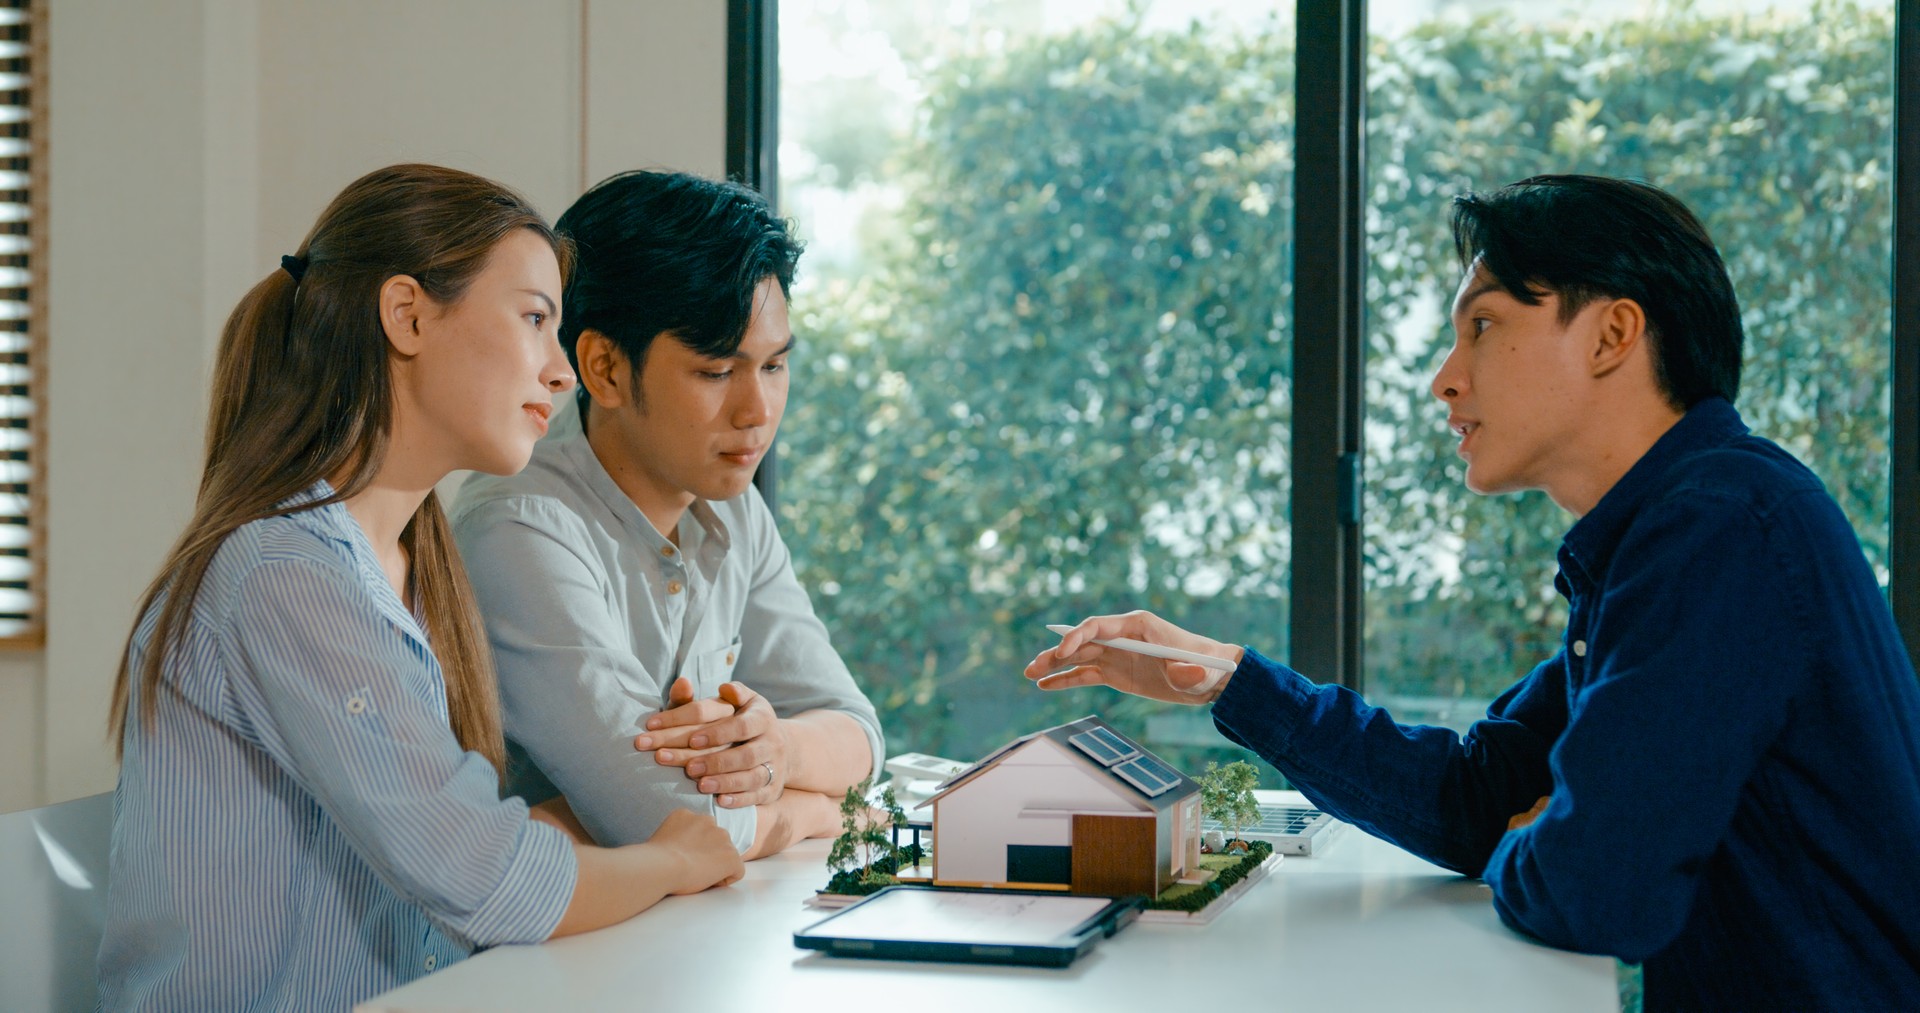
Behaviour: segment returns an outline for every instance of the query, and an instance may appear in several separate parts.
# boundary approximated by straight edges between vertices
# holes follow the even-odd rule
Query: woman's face
[[[396,385],[403,400],[391,453],[425,454],[421,461],[502,475],[517,472],[527,464],[535,441],[546,432],[556,396],[573,389],[575,378],[557,341],[561,278],[553,250],[545,239],[530,229],[518,229],[497,244],[485,265],[460,298],[445,305],[428,300],[416,320],[418,349],[396,366]]]

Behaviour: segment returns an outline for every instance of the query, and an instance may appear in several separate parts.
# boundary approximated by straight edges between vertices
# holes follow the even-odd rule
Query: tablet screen
[[[986,891],[907,890],[893,889],[869,899],[809,929],[805,934],[816,937],[913,942],[948,942],[995,946],[1056,944],[1070,936],[1114,902],[1112,898]]]

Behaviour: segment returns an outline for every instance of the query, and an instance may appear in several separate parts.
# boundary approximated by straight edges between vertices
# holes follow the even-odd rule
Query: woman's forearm
[[[653,906],[668,895],[692,893],[737,881],[743,873],[742,859],[735,851],[729,835],[710,818],[675,809],[648,842],[608,849],[580,843],[573,845],[578,869],[572,897],[552,937],[567,936],[621,922]]]
[[[529,808],[529,818],[546,823],[559,829],[577,844],[591,844],[595,843],[574,814],[564,796],[557,796],[544,802]]]
[[[649,908],[674,891],[687,875],[685,863],[664,849],[642,844],[607,850],[589,845],[575,845],[578,872],[573,897],[552,937],[567,936],[619,923]]]

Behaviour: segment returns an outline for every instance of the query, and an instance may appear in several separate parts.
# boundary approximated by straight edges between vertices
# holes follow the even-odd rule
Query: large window
[[[1551,588],[1558,540],[1573,520],[1540,493],[1485,498],[1469,492],[1428,382],[1452,339],[1444,314],[1460,275],[1446,231],[1446,197],[1544,172],[1580,172],[1643,178],[1674,192],[1698,213],[1725,255],[1743,310],[1747,340],[1740,409],[1750,425],[1792,451],[1820,475],[1852,521],[1883,584],[1888,576],[1893,92],[1893,2],[1647,5],[1636,0],[1569,4],[1504,1],[1471,5],[1473,14],[1431,14],[1423,4],[1375,5],[1368,58],[1368,300],[1366,572],[1366,687],[1401,718],[1465,726],[1495,695],[1557,649],[1565,625],[1564,601]]]
[[[1025,662],[1054,639],[1044,624],[1140,606],[1283,653],[1288,559],[1292,30],[1266,3],[1044,0],[788,0],[780,5],[779,199],[810,245],[794,300],[802,346],[783,441],[779,515],[799,569],[840,649],[877,704],[895,746],[973,759],[1016,735],[1096,710],[1176,761],[1192,765],[1224,745],[1203,717],[1113,697],[1039,694],[1018,675]]]
[[[803,344],[784,441],[780,519],[817,605],[899,745],[971,759],[1010,736],[1097,709],[1187,766],[1223,745],[1203,713],[1090,694],[1041,698],[1017,674],[1049,637],[1042,624],[1137,606],[1285,659],[1326,658],[1309,676],[1358,685],[1402,719],[1465,727],[1492,697],[1558,648],[1565,608],[1552,587],[1557,542],[1573,520],[1539,493],[1489,498],[1469,493],[1429,381],[1450,341],[1445,314],[1459,274],[1446,229],[1449,197],[1547,171],[1647,178],[1694,206],[1724,252],[1744,310],[1748,347],[1740,407],[1751,425],[1804,459],[1835,493],[1914,636],[1920,611],[1899,604],[1920,579],[1892,548],[1917,522],[1892,434],[1920,413],[1920,399],[1891,397],[1893,352],[1920,341],[1893,323],[1894,1],[1380,0],[1312,6],[1257,0],[782,1],[779,5],[778,199],[811,243],[794,301]],[[1339,276],[1328,299],[1351,298],[1354,313],[1295,312],[1292,280]],[[1293,426],[1296,360],[1301,401],[1340,386],[1338,426],[1305,409]],[[1363,107],[1364,160],[1323,127]],[[1351,563],[1315,550],[1358,531]],[[1302,42],[1296,135],[1295,33]]]

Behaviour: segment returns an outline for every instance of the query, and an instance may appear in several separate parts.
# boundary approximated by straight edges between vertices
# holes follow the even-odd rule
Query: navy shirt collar
[[[1625,531],[1646,501],[1673,484],[1670,473],[1681,460],[1697,452],[1724,446],[1748,433],[1748,429],[1731,403],[1717,397],[1700,401],[1663,435],[1565,536],[1559,553],[1561,568],[1588,577],[1604,572]]]

